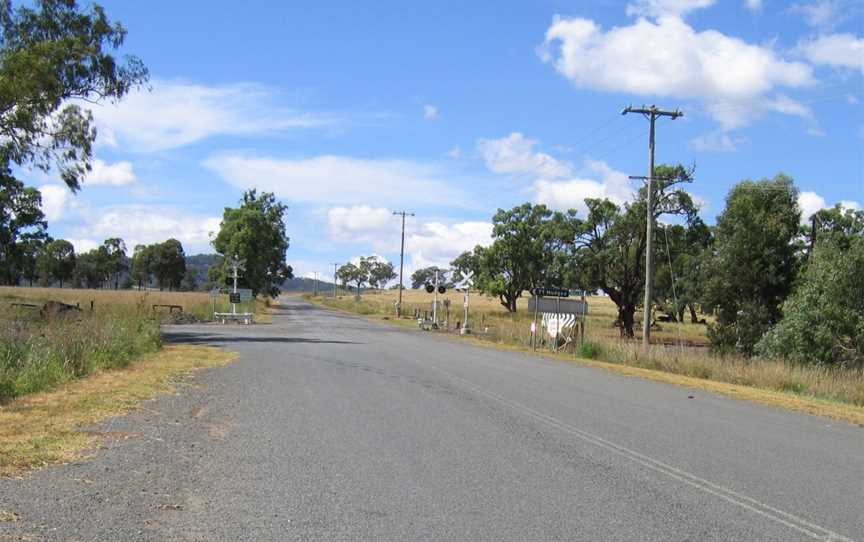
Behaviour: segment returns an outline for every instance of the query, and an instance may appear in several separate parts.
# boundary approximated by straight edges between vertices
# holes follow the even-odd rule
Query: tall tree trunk
[[[691,323],[698,323],[698,317],[696,312],[695,305],[691,303],[692,304],[688,304],[689,312],[690,310]]]
[[[620,332],[622,338],[630,339],[635,338],[634,327],[635,318],[634,317],[636,309],[635,305],[623,305],[618,308],[618,317],[621,324]]]

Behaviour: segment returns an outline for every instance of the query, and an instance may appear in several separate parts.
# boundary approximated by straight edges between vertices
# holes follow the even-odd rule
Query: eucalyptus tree
[[[47,172],[54,169],[69,188],[76,191],[91,168],[92,152],[96,134],[92,113],[85,107],[92,103],[119,100],[131,90],[147,81],[148,71],[139,58],[129,55],[120,60],[113,55],[124,43],[126,31],[120,24],[111,22],[102,7],[95,5],[86,10],[79,8],[75,0],[36,0],[13,7],[11,0],[0,0],[0,170],[8,172],[15,166],[31,166]]]
[[[705,280],[704,305],[716,315],[716,324],[709,327],[709,337],[716,350],[734,350],[747,355],[753,353],[753,348],[765,332],[781,320],[782,313],[781,306],[792,290],[800,262],[799,250],[795,242],[799,237],[801,211],[797,203],[798,191],[790,177],[780,174],[771,179],[741,181],[731,189],[726,199],[726,207],[718,218],[714,245],[704,264],[706,276]]]

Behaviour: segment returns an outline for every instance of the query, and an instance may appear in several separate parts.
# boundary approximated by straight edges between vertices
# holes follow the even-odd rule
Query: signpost
[[[563,329],[578,323],[584,334],[584,327],[585,317],[588,312],[588,305],[583,292],[581,299],[569,299],[570,290],[559,288],[540,287],[532,289],[532,296],[529,300],[528,309],[535,314],[531,325],[532,341],[532,350],[536,351],[538,313],[543,313],[543,323],[548,334],[555,341],[552,349],[558,349],[558,338],[562,333]]]
[[[536,297],[530,297],[528,307],[529,311],[551,313],[561,313],[581,315],[586,315],[588,312],[587,302],[580,299],[563,299]]]
[[[224,324],[226,320],[241,321],[249,325],[252,321],[253,313],[237,313],[237,305],[243,301],[247,301],[252,299],[252,290],[238,288],[239,271],[244,269],[245,261],[241,260],[236,256],[232,258],[227,258],[227,262],[232,268],[232,276],[233,288],[228,294],[232,309],[230,313],[217,313],[214,311],[214,318],[219,320]],[[214,308],[215,310],[215,296],[216,290],[210,293],[214,298]]]
[[[541,287],[531,289],[531,293],[535,296],[542,297],[560,297],[565,298],[569,297],[570,293],[568,289],[553,288]]]

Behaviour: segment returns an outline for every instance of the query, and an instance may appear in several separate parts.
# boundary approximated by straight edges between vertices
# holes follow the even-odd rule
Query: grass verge
[[[100,436],[82,429],[112,416],[122,415],[136,409],[141,402],[157,395],[174,391],[180,378],[197,369],[224,365],[235,358],[235,354],[212,347],[185,345],[169,345],[159,351],[145,356],[122,368],[99,371],[86,378],[69,381],[50,391],[35,393],[16,399],[0,407],[0,476],[7,477],[19,475],[28,470],[54,464],[72,461],[86,456],[86,451],[94,448]]]
[[[790,365],[778,360],[749,360],[737,357],[722,358],[710,355],[705,349],[679,351],[661,346],[653,347],[646,357],[638,343],[616,340],[603,336],[594,336],[575,354],[537,352],[542,356],[563,361],[575,362],[612,371],[618,373],[720,394],[731,397],[848,422],[864,426],[864,374],[860,371],[814,366]],[[522,337],[516,337],[506,329],[498,329],[488,334],[463,336],[452,334],[440,335],[455,340],[467,340],[475,345],[528,353],[533,352]],[[304,295],[308,300],[328,307],[380,321],[416,328],[416,322],[409,320],[397,320],[383,316],[380,309],[364,301],[358,303]]]

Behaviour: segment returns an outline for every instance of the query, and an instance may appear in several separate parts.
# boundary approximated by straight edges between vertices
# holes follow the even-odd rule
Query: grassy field
[[[864,376],[862,371],[815,365],[792,364],[772,359],[751,359],[735,356],[716,356],[709,352],[705,325],[665,323],[651,335],[653,344],[646,356],[638,337],[641,324],[637,322],[637,340],[622,340],[618,329],[613,325],[617,312],[613,303],[605,296],[588,297],[589,309],[584,344],[571,344],[565,351],[554,352],[555,356],[572,359],[590,359],[612,365],[631,367],[678,376],[695,381],[716,382],[780,394],[840,404],[839,408],[826,409],[795,407],[810,412],[828,413],[831,417],[864,421]],[[469,322],[473,332],[472,339],[520,350],[531,349],[530,325],[533,315],[527,312],[527,299],[520,299],[516,314],[509,313],[494,299],[471,292]],[[308,298],[324,305],[355,313],[395,320],[396,290],[365,293],[359,303],[352,296]],[[430,311],[432,295],[419,290],[403,290],[403,315],[413,316],[415,310]],[[451,332],[463,318],[462,293],[449,292],[438,299],[450,299],[450,320],[447,326]],[[542,352],[552,353],[552,343],[546,337],[537,348]],[[402,325],[417,326],[413,319],[408,318],[395,322]],[[848,412],[849,417],[837,413]]]
[[[134,310],[141,313],[154,311],[153,305],[181,305],[185,312],[193,314],[202,321],[210,321],[213,310],[213,302],[208,292],[172,292],[153,290],[94,290],[88,289],[56,288],[0,287],[0,309],[5,309],[8,303],[35,303],[40,305],[46,301],[54,300],[79,306],[89,312],[92,303],[96,313],[113,313],[119,310],[123,311]],[[256,313],[256,316],[266,317],[265,302],[260,299],[239,304],[238,311]],[[216,302],[216,312],[230,312],[230,306],[225,295]],[[164,308],[156,308],[158,315],[168,311]]]
[[[169,317],[168,310],[154,305],[181,305],[184,311],[202,320],[209,320],[214,306],[208,293],[193,292],[123,291],[43,288],[4,288],[0,289],[0,404],[16,397],[52,388],[67,381],[91,374],[100,370],[124,367],[133,359],[161,348],[160,324]],[[39,308],[49,299],[79,306],[82,310],[61,317],[46,319],[39,316]],[[240,311],[257,312],[257,320],[269,320],[264,301],[256,300],[241,305]],[[230,311],[226,298],[216,303],[216,311]],[[30,304],[36,307],[13,307],[13,304]]]
[[[518,299],[516,313],[508,313],[496,298],[482,296],[472,291],[469,304],[469,324],[479,333],[489,328],[489,332],[502,339],[509,338],[517,342],[528,342],[530,338],[530,323],[534,316],[527,311],[528,297]],[[319,296],[318,300],[329,305],[353,312],[395,316],[395,303],[399,294],[394,290],[365,293],[359,305],[355,303],[353,295],[342,295],[335,300],[327,295]],[[604,296],[593,296],[588,298],[589,311],[586,327],[586,335],[593,340],[619,339],[620,331],[613,324],[617,316],[617,310],[613,302]],[[672,345],[681,343],[692,346],[707,346],[706,326],[702,324],[692,324],[688,322],[683,323],[664,323],[652,332],[652,341],[661,344]],[[403,291],[403,315],[413,315],[415,308],[421,311],[431,311],[432,295],[422,290],[407,290]],[[449,291],[443,295],[439,295],[439,301],[450,300],[450,327],[455,329],[456,322],[464,320],[463,293],[455,291]],[[641,314],[637,314],[636,337],[641,337]]]

